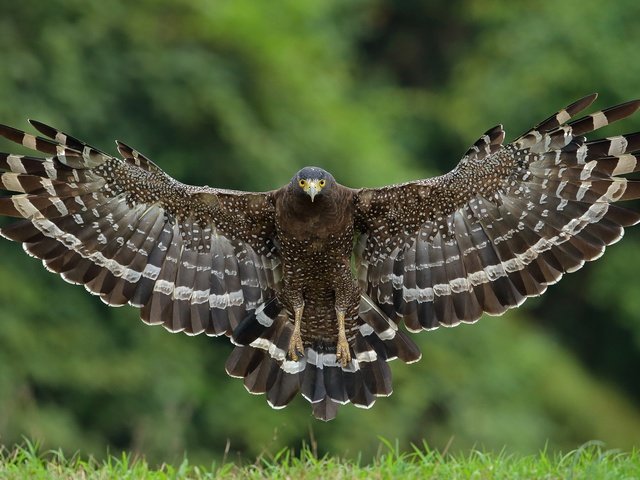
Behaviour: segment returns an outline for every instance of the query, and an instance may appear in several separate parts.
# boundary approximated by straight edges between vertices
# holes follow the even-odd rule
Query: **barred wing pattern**
[[[0,214],[21,219],[1,229],[2,236],[22,243],[26,251],[69,282],[81,284],[110,305],[130,304],[140,308],[143,321],[190,334],[229,335],[237,345],[226,364],[228,374],[242,378],[250,393],[265,393],[273,408],[285,407],[299,391],[313,404],[314,416],[329,421],[343,402],[369,408],[378,396],[390,395],[393,386],[387,361],[397,357],[409,363],[420,359],[419,349],[396,325],[402,320],[411,332],[475,321],[484,313],[498,314],[544,292],[547,286],[599,256],[623,235],[624,227],[640,222],[640,214],[619,206],[615,202],[640,198],[640,182],[623,177],[639,169],[640,133],[588,141],[582,136],[638,111],[640,100],[626,103],[569,122],[596,99],[593,94],[566,107],[508,145],[503,145],[505,134],[501,126],[489,130],[466,153],[457,167],[444,176],[374,189],[327,188],[322,195],[336,195],[318,218],[337,219],[340,243],[329,250],[313,250],[327,245],[310,240],[317,217],[288,230],[276,221],[276,199],[284,223],[309,206],[292,200],[281,208],[281,197],[300,184],[295,179],[277,191],[254,193],[190,186],[175,181],[140,153],[120,142],[118,159],[42,123],[30,122],[48,139],[0,125],[0,136],[46,154],[45,158],[0,153],[0,188],[11,193],[0,197]],[[313,300],[305,307],[310,326],[318,332],[300,360],[287,357],[294,329],[291,312],[281,301],[282,262],[302,268],[287,270],[287,280],[300,280],[319,306],[314,317]],[[355,287],[347,269],[339,269],[359,304],[339,305],[326,277],[316,277],[335,270],[318,260],[318,252],[344,267],[352,245],[352,212],[358,237],[354,249],[361,291]],[[351,361],[345,365],[336,360],[336,343],[337,307],[358,310],[358,322],[350,331]],[[277,247],[287,242],[305,244],[289,253]]]
[[[527,297],[540,295],[567,272],[578,270],[585,262],[600,257],[606,247],[622,238],[623,228],[640,222],[640,215],[613,203],[640,197],[640,182],[619,176],[640,170],[637,152],[640,148],[640,133],[589,141],[581,136],[630,115],[640,107],[640,101],[628,102],[567,123],[570,118],[590,105],[597,96],[591,95],[572,104],[545,120],[510,144],[503,146],[504,132],[501,126],[491,129],[471,147],[454,171],[440,177],[375,189],[362,189],[357,196],[357,222],[362,233],[355,251],[361,286],[393,320],[403,319],[408,330],[415,331],[476,321],[484,312],[496,315],[521,304]]]
[[[22,243],[26,252],[42,260],[45,267],[71,283],[82,284],[109,305],[130,304],[141,308],[141,317],[146,323],[163,325],[170,331],[190,334],[229,335],[246,314],[271,296],[280,278],[280,262],[270,241],[273,210],[270,193],[248,193],[185,185],[175,181],[140,153],[122,143],[117,144],[122,158],[112,157],[70,136],[33,120],[32,125],[52,140],[34,136],[7,126],[0,126],[0,136],[51,156],[43,158],[0,153],[0,187],[15,194],[0,198],[0,214],[24,219],[5,226],[0,232],[6,238]]]

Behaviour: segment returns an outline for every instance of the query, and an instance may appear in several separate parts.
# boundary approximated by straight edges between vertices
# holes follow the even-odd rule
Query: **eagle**
[[[639,110],[640,100],[631,101],[569,121],[597,98],[593,93],[563,108],[507,145],[502,125],[490,129],[468,149],[457,166],[445,175],[377,188],[352,188],[339,184],[327,170],[311,166],[302,168],[283,187],[262,193],[186,185],[173,179],[143,154],[121,142],[116,142],[119,156],[112,156],[41,122],[29,121],[43,136],[36,136],[8,126],[0,126],[1,136],[46,155],[42,157],[0,153],[0,188],[9,193],[0,197],[0,215],[19,218],[0,230],[4,238],[21,243],[25,251],[70,283],[81,284],[107,304],[137,306],[145,323],[188,334],[227,335],[235,346],[226,363],[227,374],[242,379],[248,392],[265,395],[272,408],[283,408],[299,393],[312,404],[313,416],[326,421],[335,418],[340,405],[349,403],[369,409],[378,397],[392,394],[392,377],[387,361],[398,358],[409,364],[421,358],[420,350],[406,333],[474,322],[484,314],[498,315],[542,293],[564,275],[601,256],[607,246],[621,239],[625,228],[640,222],[640,213],[616,203],[640,198],[640,183],[624,176],[639,170],[640,133],[588,140],[583,136]]]

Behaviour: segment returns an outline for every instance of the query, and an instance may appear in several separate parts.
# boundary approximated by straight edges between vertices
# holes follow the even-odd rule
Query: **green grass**
[[[193,479],[234,478],[242,479],[279,478],[313,479],[318,478],[346,479],[359,478],[365,479],[428,478],[438,479],[461,478],[484,479],[640,479],[640,451],[625,453],[606,450],[598,443],[591,443],[566,454],[550,454],[543,452],[537,455],[525,456],[489,453],[473,451],[464,456],[443,455],[424,446],[408,452],[400,452],[392,445],[384,441],[384,452],[369,464],[327,456],[317,458],[309,447],[296,454],[286,449],[271,458],[261,457],[251,464],[241,466],[230,463],[214,464],[207,466],[192,465],[185,459],[179,466],[163,465],[152,467],[144,460],[125,455],[109,458],[103,462],[81,459],[78,455],[67,459],[60,452],[52,451],[39,453],[37,447],[27,442],[24,446],[0,451],[0,479],[156,479],[160,480],[184,478]]]

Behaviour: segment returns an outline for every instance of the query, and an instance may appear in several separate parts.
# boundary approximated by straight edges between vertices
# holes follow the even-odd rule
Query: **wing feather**
[[[583,135],[631,115],[640,108],[638,100],[611,107],[569,122],[572,117],[593,103],[597,95],[590,95],[560,110],[508,145],[503,145],[504,132],[501,126],[489,130],[468,150],[456,168],[443,176],[375,189],[361,189],[356,196],[356,224],[362,238],[357,250],[358,277],[363,288],[392,319],[403,318],[409,330],[429,329],[477,320],[483,313],[498,314],[519,305],[528,297],[539,295],[566,273],[580,269],[585,262],[601,257],[606,247],[620,239],[624,228],[640,222],[640,214],[613,203],[640,198],[640,182],[621,176],[639,171],[640,132],[587,141]]]
[[[140,308],[143,321],[152,324],[162,324],[171,331],[228,335],[248,311],[255,310],[262,300],[272,296],[280,277],[280,264],[273,241],[273,207],[271,193],[252,193],[185,185],[174,180],[142,154],[121,142],[116,142],[122,158],[113,157],[70,135],[37,121],[29,121],[37,130],[49,138],[38,137],[8,126],[0,126],[0,136],[48,155],[44,158],[0,153],[0,188],[11,194],[0,198],[0,214],[22,219],[3,228],[0,233],[11,240],[21,242],[29,254],[41,259],[48,269],[60,274],[66,281],[82,284],[109,305],[130,304]]]

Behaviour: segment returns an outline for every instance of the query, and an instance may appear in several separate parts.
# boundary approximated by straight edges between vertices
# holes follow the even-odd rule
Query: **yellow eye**
[[[318,183],[321,188],[325,186],[326,183],[324,179],[323,179],[318,182],[320,183]]]
[[[304,180],[299,180],[299,185],[300,187],[304,187],[306,185],[306,181]]]

